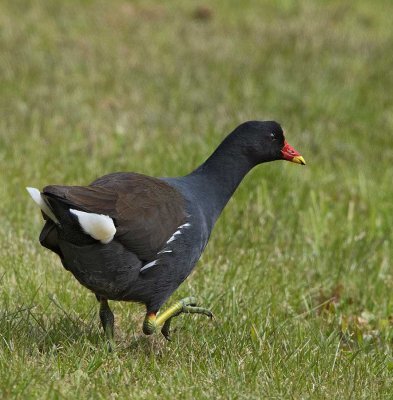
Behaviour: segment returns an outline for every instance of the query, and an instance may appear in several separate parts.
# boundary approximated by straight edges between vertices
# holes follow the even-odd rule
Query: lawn
[[[392,137],[393,127],[393,30],[391,1],[328,1],[262,0],[201,2],[197,1],[82,1],[8,0],[0,3],[0,251],[0,397],[28,399],[252,399],[269,398],[354,399],[391,398],[393,381],[393,269],[392,265],[393,165]],[[306,158],[306,167],[280,161],[258,167],[248,175],[218,221],[209,244],[194,273],[171,298],[170,302],[193,294],[217,316],[214,322],[200,316],[182,316],[176,319],[172,343],[160,336],[146,337],[140,332],[145,310],[138,304],[111,303],[116,319],[116,351],[109,354],[103,340],[95,297],[62,268],[58,258],[39,245],[38,237],[42,224],[40,213],[25,191],[26,186],[42,187],[49,183],[86,184],[103,174],[115,171],[134,171],[155,176],[184,175],[204,160],[233,128],[248,119],[275,119],[284,126],[288,141]]]

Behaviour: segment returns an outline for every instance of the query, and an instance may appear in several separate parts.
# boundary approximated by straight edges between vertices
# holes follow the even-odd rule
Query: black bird
[[[143,325],[143,332],[148,336],[160,328],[165,337],[169,338],[171,318],[183,313],[199,313],[212,317],[212,312],[199,306],[195,298],[189,297],[179,301],[165,311],[159,313],[160,308],[191,272],[206,246],[213,227],[221,212],[245,175],[257,164],[282,159],[305,165],[304,158],[286,142],[281,126],[273,121],[250,121],[242,124],[229,134],[209,158],[189,175],[175,178],[155,178],[135,173],[119,172],[100,177],[88,186],[46,186],[41,193],[38,189],[27,188],[31,196],[39,204],[46,222],[39,238],[41,245],[58,254],[64,267],[71,272],[80,283],[94,293],[100,303],[100,317],[107,338],[112,343],[113,337],[114,317],[107,300],[133,301],[145,304],[147,310]]]

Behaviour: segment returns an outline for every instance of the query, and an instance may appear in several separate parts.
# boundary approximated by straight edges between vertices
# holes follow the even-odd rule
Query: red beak
[[[306,163],[304,159],[300,154],[300,153],[295,150],[290,144],[285,141],[284,146],[281,151],[283,158],[284,159],[292,162],[297,163],[304,165],[306,165]]]

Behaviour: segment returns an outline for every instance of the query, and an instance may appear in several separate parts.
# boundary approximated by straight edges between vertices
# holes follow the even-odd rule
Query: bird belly
[[[141,262],[134,253],[127,251],[121,244],[114,241],[106,245],[101,244],[99,242],[89,245],[78,246],[65,241],[60,241],[59,244],[63,256],[62,261],[64,267],[70,271],[81,284],[95,293],[108,299],[117,300],[129,300],[124,297],[128,296],[133,285],[138,279],[141,266]],[[131,300],[140,301],[137,298]]]

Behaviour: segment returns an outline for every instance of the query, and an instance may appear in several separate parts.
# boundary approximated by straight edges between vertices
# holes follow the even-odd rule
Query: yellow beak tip
[[[302,165],[306,165],[306,162],[302,156],[295,156],[291,161],[295,163],[301,164]]]

